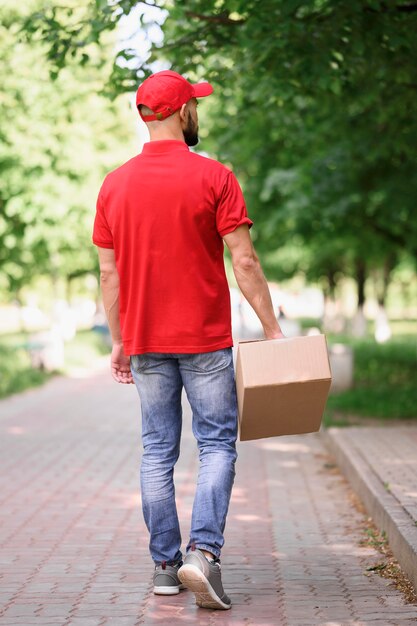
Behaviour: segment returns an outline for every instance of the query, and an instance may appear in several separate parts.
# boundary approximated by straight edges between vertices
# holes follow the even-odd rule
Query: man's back
[[[222,237],[242,224],[251,225],[240,188],[232,172],[218,162],[190,152],[184,141],[165,140],[146,143],[142,152],[106,177],[99,195],[93,241],[99,246],[114,248],[120,280],[120,316],[126,354],[138,354],[148,352],[178,352],[189,353],[215,350],[232,346],[229,293],[224,269]]]

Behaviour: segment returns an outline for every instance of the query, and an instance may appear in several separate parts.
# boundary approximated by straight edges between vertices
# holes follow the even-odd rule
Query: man
[[[117,382],[136,384],[141,401],[143,453],[141,467],[141,486],[143,514],[150,536],[150,553],[154,562],[154,594],[176,594],[185,585],[195,593],[197,606],[228,610],[232,603],[222,587],[220,555],[224,542],[224,530],[235,473],[237,425],[237,406],[232,354],[230,297],[224,269],[223,249],[225,241],[231,253],[234,271],[240,288],[260,319],[267,339],[280,338],[282,334],[274,314],[268,287],[249,235],[250,225],[242,193],[233,173],[218,162],[191,152],[188,148],[198,143],[197,99],[211,94],[213,90],[209,83],[192,84],[174,71],[162,71],[151,76],[138,88],[136,102],[140,115],[147,125],[151,137],[141,153],[107,176],[98,197],[93,239],[99,250],[102,295],[113,341],[111,361],[112,375]],[[181,394],[184,387],[192,409],[194,434],[198,443],[200,465],[192,516],[190,537],[183,560],[173,478],[174,466],[179,456],[182,419]]]

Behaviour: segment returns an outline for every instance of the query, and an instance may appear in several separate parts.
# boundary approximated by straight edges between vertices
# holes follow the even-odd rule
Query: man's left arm
[[[120,326],[119,309],[119,277],[115,260],[114,250],[110,248],[102,248],[98,247],[99,260],[100,266],[100,283],[103,303],[113,343],[111,358],[111,370],[113,378],[119,383],[130,384],[134,382],[131,372],[130,365],[130,359],[124,353]]]

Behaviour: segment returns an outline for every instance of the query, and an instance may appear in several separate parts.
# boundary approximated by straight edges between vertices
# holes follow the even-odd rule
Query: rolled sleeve
[[[106,218],[103,195],[103,192],[101,188],[97,199],[96,210],[93,231],[92,240],[95,245],[99,247],[112,249],[114,246],[112,233]]]
[[[234,174],[230,170],[225,180],[217,206],[216,215],[216,223],[217,229],[221,237],[223,237],[243,224],[247,224],[249,228],[254,224],[248,216],[245,202],[241,188]]]

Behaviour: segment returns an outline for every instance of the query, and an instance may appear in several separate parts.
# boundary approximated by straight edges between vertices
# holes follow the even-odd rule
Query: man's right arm
[[[246,224],[238,227],[233,231],[224,236],[223,238],[231,253],[233,268],[236,279],[239,287],[244,296],[256,313],[262,325],[266,339],[275,339],[284,337],[274,313],[272,302],[267,282],[264,275],[258,258],[254,249],[250,235],[248,226]]]

